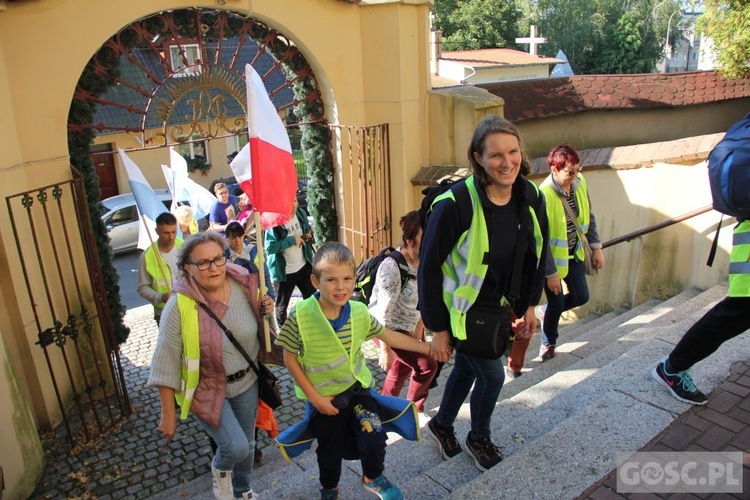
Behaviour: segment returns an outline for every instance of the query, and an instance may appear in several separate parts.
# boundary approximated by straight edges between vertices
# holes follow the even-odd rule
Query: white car
[[[127,193],[108,198],[100,202],[103,213],[101,218],[105,225],[110,241],[110,246],[115,254],[131,251],[137,248],[140,227],[142,223],[139,218],[139,214],[132,193]],[[165,189],[156,189],[155,193],[169,211],[172,201],[172,197],[169,191]]]

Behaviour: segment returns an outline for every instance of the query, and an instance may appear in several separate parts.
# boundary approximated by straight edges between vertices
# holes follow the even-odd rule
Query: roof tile
[[[750,78],[735,80],[726,80],[717,72],[705,72],[661,73],[634,75],[582,75],[558,78],[477,85],[506,100],[505,117],[514,122],[598,109],[631,109],[668,108],[750,97]]]

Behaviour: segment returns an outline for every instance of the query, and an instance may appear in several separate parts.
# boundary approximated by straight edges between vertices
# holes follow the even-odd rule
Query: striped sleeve
[[[379,338],[382,334],[384,330],[384,327],[374,316],[370,315],[370,329],[368,334],[365,340],[369,340],[377,337]]]
[[[301,354],[302,346],[300,338],[299,329],[296,317],[296,310],[291,310],[275,342],[275,344],[294,354]]]

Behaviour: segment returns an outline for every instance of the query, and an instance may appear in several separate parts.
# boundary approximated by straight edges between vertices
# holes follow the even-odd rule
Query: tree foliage
[[[435,0],[433,9],[434,19],[434,27],[443,31],[443,49],[448,50],[470,50],[488,48],[516,48],[515,39],[519,34],[517,21],[522,16],[514,0]]]
[[[740,78],[750,76],[750,3],[744,0],[705,0],[705,13],[699,23],[699,29],[703,34],[711,39],[722,73],[729,78]]]

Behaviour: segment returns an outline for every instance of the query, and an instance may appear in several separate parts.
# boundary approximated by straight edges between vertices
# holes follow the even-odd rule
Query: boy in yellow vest
[[[317,454],[321,487],[321,499],[337,499],[342,459],[360,459],[363,471],[362,486],[382,499],[403,499],[402,492],[383,475],[387,431],[393,430],[410,439],[420,439],[414,404],[396,397],[382,396],[371,390],[373,379],[362,353],[362,343],[373,338],[379,338],[392,347],[421,353],[445,362],[448,358],[447,352],[433,352],[431,345],[384,328],[369,312],[365,304],[350,300],[355,284],[355,261],[350,250],[340,243],[328,242],[319,248],[313,258],[312,283],[319,291],[309,298],[297,303],[289,315],[276,342],[283,348],[285,365],[296,382],[297,396],[308,401],[306,420],[294,426],[277,438],[286,456],[295,456],[302,451],[293,447],[303,442],[308,449],[313,438],[318,440]],[[404,425],[408,419],[413,430],[410,436],[398,422],[402,416]]]
[[[139,257],[139,268],[137,292],[154,306],[154,317],[158,326],[163,308],[171,294],[173,281],[179,274],[177,267],[177,256],[183,240],[177,237],[177,221],[174,215],[169,212],[165,212],[156,217],[156,228],[157,240]]]

